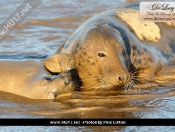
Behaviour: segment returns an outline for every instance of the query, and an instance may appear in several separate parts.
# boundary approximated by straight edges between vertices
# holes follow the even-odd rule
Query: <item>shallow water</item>
[[[60,97],[57,102],[53,102],[46,100],[33,100],[7,93],[0,92],[0,118],[175,118],[175,88],[168,88],[159,87],[133,91],[125,91],[123,90],[112,92],[103,93],[105,92],[74,93],[65,97]],[[80,24],[93,15],[106,10],[126,6],[130,4],[134,4],[140,2],[135,0],[128,0],[126,1],[122,0],[118,1],[100,0],[90,0],[86,1],[78,0],[59,0],[55,1],[51,0],[45,0],[36,11],[29,16],[4,42],[0,44],[0,59],[42,59],[50,56],[54,54],[60,46],[67,38]],[[174,127],[134,127],[106,127],[108,126],[102,127],[60,127],[17,127],[1,127],[2,131],[25,131],[29,130],[34,131],[109,131],[161,131],[166,128],[167,131],[174,131]],[[20,2],[20,0],[7,0],[0,2],[0,21],[6,18]]]

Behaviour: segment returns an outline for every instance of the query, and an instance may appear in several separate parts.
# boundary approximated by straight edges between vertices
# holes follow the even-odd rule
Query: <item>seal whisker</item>
[[[127,84],[126,90],[128,90],[130,85],[131,84]]]
[[[130,85],[131,84],[127,84],[125,88],[125,90],[128,90]]]
[[[131,87],[131,83],[129,81],[128,85],[127,90]]]
[[[128,83],[128,89],[126,90],[129,90],[129,88],[133,89],[131,87],[131,83]]]
[[[114,90],[115,90],[115,86],[113,85],[109,85],[109,86],[106,90],[106,91],[111,89]]]
[[[106,92],[105,88],[102,86],[101,87],[101,91]]]
[[[87,85],[83,87],[80,88],[87,89],[87,87],[92,87],[90,86],[95,84],[95,86],[99,84],[100,83],[96,81],[92,83],[90,83]],[[90,88],[91,89],[94,87]],[[96,83],[97,83],[97,84],[96,85]]]
[[[113,90],[115,90],[115,86],[113,84],[110,88]]]
[[[127,91],[128,90],[129,90],[130,87],[131,89],[131,83],[128,83]]]
[[[101,82],[93,87],[94,88],[96,89],[93,91],[101,90],[102,91],[106,91],[110,89],[112,85],[105,81],[106,80],[101,80]]]
[[[104,82],[99,83],[99,86],[97,85],[96,87],[97,87],[96,90],[101,90],[101,91],[104,91]],[[97,86],[98,86],[98,87]]]
[[[107,91],[108,91],[111,87],[107,85],[102,85],[101,87],[102,91],[106,92]]]
[[[137,77],[139,76],[134,76],[133,74],[129,74],[131,75],[131,80],[137,81],[141,80]]]
[[[123,87],[125,89],[127,85],[126,83]]]
[[[146,79],[146,78],[139,76],[132,76],[138,78]]]
[[[130,72],[131,77],[132,76],[140,71],[134,71],[136,72],[131,71],[133,72]]]
[[[132,90],[135,90],[135,88],[132,81],[131,80],[130,85]]]
[[[102,85],[103,84],[99,83],[97,84],[91,88],[95,88],[94,91],[98,91],[98,90],[102,89]]]
[[[100,82],[95,81],[95,82],[88,84],[86,87],[90,86],[94,84],[98,83]]]
[[[102,87],[103,91],[107,91],[107,89],[106,87],[105,89],[106,85],[104,80],[101,85],[102,85]]]
[[[101,74],[88,72],[89,74],[94,75],[101,75]],[[103,76],[103,75],[102,74],[102,76]]]
[[[137,78],[132,78],[132,80],[139,81],[141,79]]]
[[[103,79],[104,83],[105,88],[106,86],[106,91],[112,88],[114,86],[110,84],[110,83],[105,80],[107,79]]]
[[[124,85],[125,92],[127,89],[128,91],[129,84],[130,83]]]
[[[91,77],[93,78],[83,78],[80,80],[87,80],[94,79],[98,79],[95,77]]]
[[[91,75],[89,76],[91,76],[98,77],[96,76],[100,77],[104,77],[104,75],[98,74],[90,73]]]
[[[139,90],[140,88],[136,83],[135,81],[131,80],[135,87],[136,86]]]
[[[124,90],[128,90],[129,88],[133,89],[133,86],[131,82],[130,81],[127,85],[127,88]]]
[[[104,90],[103,86],[104,82],[100,82],[102,83],[99,83],[99,87],[98,91],[100,88],[101,91],[105,91]]]
[[[137,77],[133,75],[139,71],[135,71],[137,72],[130,72],[130,74],[131,78],[129,83],[124,85],[124,87],[122,87],[126,90],[128,90],[130,88],[134,90],[135,88],[135,86],[140,89],[138,85],[137,86],[137,81],[140,79],[136,78]]]
[[[99,86],[101,86],[100,82],[99,84],[98,84],[91,88],[95,88],[94,91],[96,91],[100,89]]]

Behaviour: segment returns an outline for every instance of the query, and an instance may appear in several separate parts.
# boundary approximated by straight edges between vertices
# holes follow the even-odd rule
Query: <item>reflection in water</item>
[[[171,88],[156,87],[156,88],[147,89],[135,91],[125,91],[123,90],[104,93],[105,92],[90,92],[74,93],[70,95],[59,97],[58,102],[52,102],[48,100],[35,100],[29,99],[0,91],[0,118],[175,118],[175,105],[174,101],[175,89]],[[124,0],[117,1],[99,0],[82,1],[80,0],[66,0],[68,1],[60,0],[56,1],[50,0],[45,0],[41,6],[27,19],[21,24],[17,30],[8,37],[4,42],[0,44],[0,59],[43,59],[55,53],[60,46],[75,29],[85,20],[98,12],[128,5]],[[3,127],[2,130],[14,131],[14,129],[18,131],[24,131],[24,129],[32,131],[62,131],[60,130],[69,131],[88,131],[93,130],[98,131],[102,130],[111,131],[122,129],[124,131],[159,131],[164,128],[148,127],[125,127],[127,128],[119,127],[81,127]],[[1,13],[0,16],[0,22],[19,4],[21,0],[15,1],[11,0],[1,1],[0,8]],[[129,0],[129,4],[138,3],[138,1],[133,1]],[[173,127],[166,128],[167,131],[173,131]]]
[[[149,90],[127,91],[118,91],[105,93],[99,92],[90,92],[86,93],[84,92],[78,93],[74,93],[70,95],[63,96],[58,98],[57,102],[52,102],[49,100],[35,100],[29,99],[4,92],[0,92],[1,106],[1,112],[9,111],[8,115],[10,118],[9,113],[11,113],[13,118],[23,117],[23,114],[26,114],[25,117],[41,117],[46,118],[44,117],[63,118],[161,118],[174,118],[173,114],[175,110],[173,103],[175,97],[173,97],[175,94],[175,89],[172,88],[168,89],[157,87],[158,88],[147,89]],[[6,115],[2,114],[0,117],[3,118],[7,117]]]

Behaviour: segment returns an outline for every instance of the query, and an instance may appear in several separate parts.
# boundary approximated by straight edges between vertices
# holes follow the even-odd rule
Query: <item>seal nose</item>
[[[130,80],[130,75],[118,75],[117,78],[118,83],[121,84],[125,84],[129,82]]]
[[[119,76],[118,79],[119,82],[122,82],[123,81],[123,77]]]

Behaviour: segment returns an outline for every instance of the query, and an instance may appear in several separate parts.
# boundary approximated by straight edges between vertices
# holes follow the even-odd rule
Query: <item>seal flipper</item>
[[[43,61],[45,68],[49,71],[53,73],[61,73],[61,72],[69,70],[74,68],[74,63],[71,56],[70,56],[66,54],[56,54],[52,56],[51,57],[46,59]]]
[[[175,77],[175,62],[172,63],[163,65],[157,72],[152,72],[155,71],[155,67],[150,67],[146,69],[145,68],[142,72],[138,73],[137,78],[132,78],[138,80],[139,83],[135,82],[133,83],[136,83],[136,86],[133,87],[140,88],[148,88],[158,86],[162,86],[166,87],[175,86],[175,81],[174,83]]]
[[[175,62],[171,62],[170,64],[166,65],[164,65],[160,72],[159,72],[157,76],[155,76],[153,80],[159,84],[167,86],[165,85],[169,85],[167,84],[175,80]]]
[[[144,77],[143,80],[144,83],[143,84],[141,80],[141,83],[139,85],[140,88],[147,88],[155,86],[161,86],[168,87],[173,84],[174,86],[175,84],[175,83],[173,83],[175,79],[175,62],[171,62],[171,63],[163,65],[160,69],[160,71],[158,71],[156,75],[148,73],[147,70],[140,74],[141,75],[138,75],[143,77],[144,75],[145,79]],[[151,71],[150,69],[149,71]],[[152,73],[154,73],[153,71]],[[145,74],[146,73],[148,74]]]
[[[131,81],[133,84],[133,88],[140,89],[154,87],[162,85],[158,83],[159,82],[154,81],[155,76],[157,76],[157,73],[160,72],[161,67],[162,69],[161,65],[158,67],[152,65],[150,66],[145,67],[145,69],[141,68],[143,69],[139,69],[135,70],[135,72],[131,74]]]

